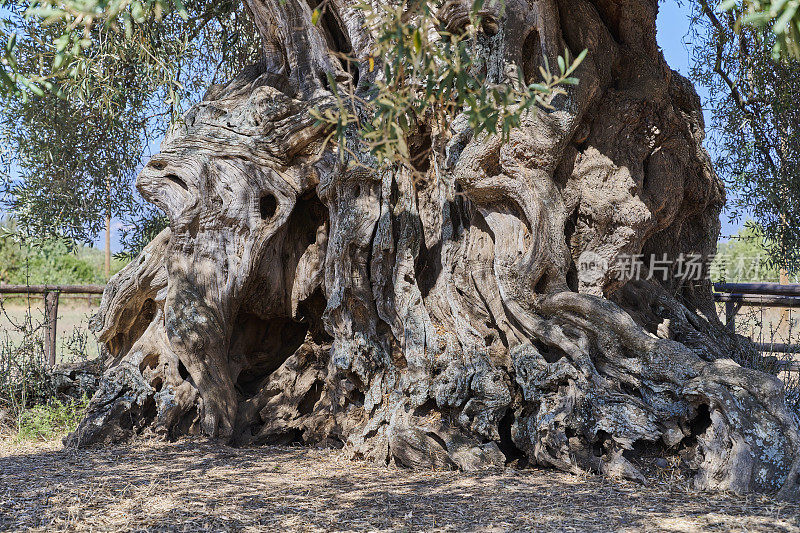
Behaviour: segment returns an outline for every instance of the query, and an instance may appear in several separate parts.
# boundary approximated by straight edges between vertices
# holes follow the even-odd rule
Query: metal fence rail
[[[800,309],[800,284],[756,283],[714,283],[714,297],[717,302],[725,303],[725,319],[726,325],[731,331],[735,331],[735,318],[743,306],[788,308],[789,309]],[[762,343],[753,343],[758,351],[766,353],[774,353],[795,354],[800,353],[800,345],[784,343]],[[786,362],[784,366],[789,370],[799,371],[800,367],[797,363]]]
[[[727,293],[757,295],[772,295],[795,296],[800,296],[800,284],[759,283],[714,283],[715,290],[720,293]]]
[[[105,285],[18,285],[0,284],[0,294],[40,294],[44,295],[45,311],[45,333],[44,344],[45,352],[48,362],[51,366],[55,365],[56,359],[57,323],[59,298],[61,294],[102,294],[105,289]]]

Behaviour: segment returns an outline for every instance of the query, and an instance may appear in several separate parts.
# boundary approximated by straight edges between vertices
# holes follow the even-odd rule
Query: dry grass
[[[799,504],[778,502],[766,497],[698,494],[687,490],[685,483],[661,481],[648,486],[593,477],[578,477],[547,470],[493,471],[471,474],[448,472],[415,472],[348,461],[338,451],[279,447],[235,449],[203,441],[151,442],[81,451],[65,450],[56,442],[20,445],[0,442],[0,530],[30,530],[307,531],[430,531],[496,531],[519,530],[554,531],[800,531]]]
[[[57,326],[57,348],[59,359],[66,359],[74,347],[69,344],[76,333],[86,337],[85,350],[81,350],[84,357],[90,359],[97,358],[99,351],[99,347],[94,337],[88,330],[88,322],[99,306],[96,300],[90,302],[84,299],[75,299],[62,296],[59,304]],[[18,329],[19,324],[24,324],[26,315],[30,314],[34,324],[38,325],[44,322],[44,304],[42,298],[34,299],[15,298],[6,300],[0,313],[0,336],[8,335],[12,344],[18,343],[22,337],[22,333]]]

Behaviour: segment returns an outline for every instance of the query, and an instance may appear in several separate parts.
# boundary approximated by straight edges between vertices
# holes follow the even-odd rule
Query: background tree
[[[710,141],[716,154],[715,167],[732,193],[727,202],[733,217],[752,216],[769,238],[764,242],[774,264],[793,272],[797,270],[800,257],[800,178],[800,133],[796,127],[800,122],[800,112],[796,103],[800,97],[800,64],[794,60],[775,61],[772,52],[779,39],[767,28],[739,25],[736,10],[720,15],[704,0],[700,0],[694,10],[692,41],[694,45],[694,65],[690,74],[695,81],[709,87],[709,106],[712,120]]]
[[[755,282],[779,282],[781,278],[780,269],[771,261],[767,251],[770,246],[762,228],[749,219],[741,230],[718,244],[717,253],[711,268],[712,280],[718,282],[750,283]]]
[[[121,29],[96,25],[83,31],[72,31],[66,21],[56,18],[44,26],[38,18],[30,16],[30,4],[7,4],[0,31],[13,51],[13,75],[21,91],[7,94],[1,108],[0,141],[11,157],[4,161],[7,173],[2,185],[6,210],[16,218],[20,228],[37,237],[56,236],[71,242],[90,241],[110,222],[111,215],[122,220],[125,229],[122,240],[128,251],[136,252],[147,243],[140,238],[153,236],[152,228],[163,229],[163,215],[136,196],[131,182],[152,140],[159,138],[181,113],[184,98],[194,98],[219,76],[229,75],[252,50],[253,39],[229,5],[189,5],[194,16],[186,21],[178,14],[156,17],[154,9],[138,13],[136,24]]]
[[[724,0],[718,4],[718,8],[722,11],[733,13],[736,18],[735,30],[737,31],[743,27],[747,27],[770,31],[774,36],[771,50],[773,59],[777,60],[786,55],[796,58],[800,58],[800,4],[795,0]],[[703,10],[708,8],[706,0],[698,0]]]
[[[70,248],[63,241],[52,239],[41,241],[26,240],[22,242],[17,238],[19,233],[15,230],[13,221],[7,220],[0,223],[0,283],[21,284],[91,284],[105,282],[102,254],[98,250],[80,246]],[[124,266],[121,261],[116,261],[111,269],[115,272]]]

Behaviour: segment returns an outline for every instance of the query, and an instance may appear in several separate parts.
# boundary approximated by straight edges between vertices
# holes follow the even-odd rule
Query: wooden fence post
[[[726,326],[732,333],[735,333],[735,326],[737,311],[736,304],[732,301],[726,301],[725,304]]]
[[[43,337],[44,349],[48,364],[53,367],[56,363],[57,353],[57,329],[58,307],[60,294],[93,294],[102,295],[105,287],[101,285],[11,285],[0,283],[0,294],[44,294],[45,312],[45,329]]]
[[[44,342],[45,354],[51,367],[56,365],[57,318],[58,317],[59,291],[49,291],[45,293],[45,334]]]

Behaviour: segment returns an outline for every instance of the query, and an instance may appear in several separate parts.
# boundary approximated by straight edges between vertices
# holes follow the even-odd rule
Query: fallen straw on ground
[[[454,472],[412,471],[346,460],[340,451],[290,447],[230,448],[205,441],[149,442],[84,450],[63,449],[59,442],[21,443],[8,440],[0,444],[0,530],[139,530],[143,529],[189,531],[358,531],[362,530],[451,531],[495,531],[518,530],[555,531],[800,531],[800,505],[754,495],[746,497],[692,492],[684,481],[663,475],[648,486],[590,476],[575,476],[548,470],[496,470],[470,474]]]

